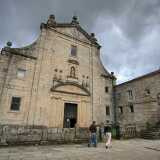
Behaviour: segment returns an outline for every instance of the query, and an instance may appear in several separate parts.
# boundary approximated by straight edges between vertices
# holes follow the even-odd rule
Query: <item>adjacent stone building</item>
[[[146,129],[148,125],[155,126],[159,121],[160,123],[160,69],[155,71],[147,74],[136,78],[118,85],[115,88],[117,116],[116,115],[118,124],[120,124],[122,134],[126,135],[127,136],[135,136],[136,133],[137,135],[141,131]]]
[[[113,117],[114,111],[112,103],[113,103],[112,94],[112,84],[115,77],[107,71],[103,66],[100,59],[100,50],[101,46],[98,43],[93,33],[89,34],[80,26],[76,16],[75,15],[70,23],[57,23],[53,14],[51,15],[46,23],[42,23],[40,27],[41,30],[40,35],[34,43],[28,46],[21,48],[11,48],[9,43],[7,47],[3,47],[0,57],[0,124],[12,124],[28,126],[32,125],[37,126],[42,126],[58,128],[88,127],[94,119],[97,123],[106,122],[106,120],[114,121]]]

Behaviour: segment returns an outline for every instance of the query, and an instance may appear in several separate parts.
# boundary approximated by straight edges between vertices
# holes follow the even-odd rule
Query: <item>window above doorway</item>
[[[76,57],[77,57],[77,46],[71,45],[71,56]]]

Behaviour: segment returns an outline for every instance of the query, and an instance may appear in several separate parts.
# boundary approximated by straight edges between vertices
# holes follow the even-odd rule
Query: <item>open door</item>
[[[71,103],[65,103],[64,106],[64,128],[74,128],[77,122],[77,104]]]

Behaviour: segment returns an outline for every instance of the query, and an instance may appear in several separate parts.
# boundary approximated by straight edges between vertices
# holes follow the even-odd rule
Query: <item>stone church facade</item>
[[[70,23],[57,23],[53,14],[51,15],[46,23],[42,23],[40,27],[41,30],[40,35],[34,43],[28,46],[21,48],[11,48],[9,43],[7,47],[3,47],[0,57],[0,124],[4,125],[5,124],[30,126],[43,126],[57,128],[61,128],[88,127],[94,119],[97,123],[106,122],[106,120],[114,121],[113,96],[113,82],[115,79],[114,75],[109,73],[103,66],[100,59],[100,50],[101,46],[98,43],[93,33],[89,34],[81,27],[76,17],[74,17]]]
[[[159,70],[115,86],[115,77],[112,71],[110,74],[103,66],[100,59],[100,47],[93,33],[89,34],[80,26],[77,17],[73,17],[71,23],[60,23],[56,22],[54,15],[50,15],[47,23],[42,23],[40,27],[40,34],[37,40],[30,45],[22,48],[11,48],[11,42],[1,50],[0,59],[0,145],[8,143],[35,142],[39,143],[43,141],[70,141],[87,138],[88,140],[88,130],[85,129],[95,120],[97,124],[109,122],[120,127],[120,132],[122,136],[131,137],[137,136],[140,131],[145,129],[148,123],[155,125],[160,121],[160,72]]]

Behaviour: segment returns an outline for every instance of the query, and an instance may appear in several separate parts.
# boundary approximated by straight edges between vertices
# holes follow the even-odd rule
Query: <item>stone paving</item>
[[[59,145],[37,146],[24,146],[10,147],[6,147],[0,148],[0,160],[160,160],[160,140],[155,140],[153,141],[149,140],[137,139],[134,139],[130,140],[115,140],[112,142],[112,146],[110,149],[106,150],[104,146],[104,143],[99,143],[97,148],[88,148],[86,144],[76,145],[75,144],[71,145]]]

